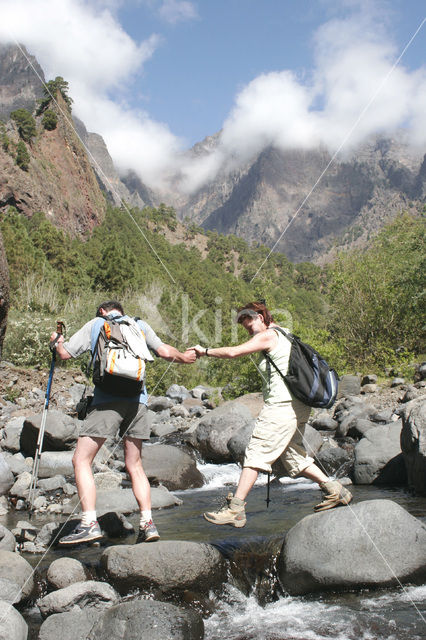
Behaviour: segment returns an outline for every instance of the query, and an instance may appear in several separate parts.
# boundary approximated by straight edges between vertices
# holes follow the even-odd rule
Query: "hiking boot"
[[[158,533],[157,529],[152,520],[150,520],[144,525],[140,527],[136,543],[137,544],[145,542],[152,542],[158,540],[160,537]]]
[[[82,543],[87,543],[95,541],[101,539],[103,536],[101,530],[97,521],[92,521],[89,526],[84,526],[80,523],[76,526],[74,530],[70,534],[59,539],[58,544],[63,545],[70,545]]]
[[[241,499],[234,497],[232,493],[229,493],[226,499],[226,503],[220,510],[213,512],[207,512],[203,514],[204,518],[211,523],[218,525],[225,525],[227,524],[239,528],[244,527],[246,523],[245,506],[246,503]]]
[[[314,507],[315,512],[326,510],[342,505],[348,505],[353,498],[352,493],[336,480],[334,481],[330,481],[324,482],[319,485],[324,497],[323,501]]]

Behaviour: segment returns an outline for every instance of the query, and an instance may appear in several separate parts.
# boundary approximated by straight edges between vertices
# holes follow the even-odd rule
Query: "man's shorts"
[[[89,436],[95,438],[114,438],[118,432],[120,438],[129,437],[139,439],[149,439],[150,435],[150,429],[146,422],[146,416],[147,408],[145,404],[123,400],[104,404],[96,405],[90,409],[86,418],[81,425],[79,436]]]
[[[303,444],[304,428],[310,414],[310,408],[295,399],[291,402],[284,402],[271,405],[265,404],[258,417],[251,438],[247,447],[243,466],[257,469],[267,472],[271,472],[271,466],[279,457],[290,477],[298,476],[302,471],[314,463],[313,458],[308,456]]]

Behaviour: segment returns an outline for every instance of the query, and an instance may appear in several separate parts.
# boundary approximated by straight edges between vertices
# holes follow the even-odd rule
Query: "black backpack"
[[[317,408],[330,408],[335,402],[338,389],[338,375],[335,370],[331,368],[320,354],[312,347],[293,334],[279,327],[273,327],[287,338],[291,343],[291,348],[287,375],[283,374],[266,351],[263,352],[267,360],[278,372],[293,395],[306,405]]]

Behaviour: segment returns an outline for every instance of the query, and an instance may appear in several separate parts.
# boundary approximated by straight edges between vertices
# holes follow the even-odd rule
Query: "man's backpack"
[[[272,327],[283,334],[291,342],[291,348],[287,375],[283,374],[266,351],[263,352],[268,362],[273,365],[283,379],[290,392],[303,403],[309,406],[317,408],[329,408],[334,404],[338,389],[338,375],[335,370],[331,368],[320,354],[309,345],[303,342],[296,336],[279,327]]]
[[[144,334],[135,319],[120,317],[106,317],[98,337],[93,355],[94,362],[93,369],[93,383],[108,394],[129,397],[140,394],[144,388],[145,365],[146,360],[154,360],[147,347]]]

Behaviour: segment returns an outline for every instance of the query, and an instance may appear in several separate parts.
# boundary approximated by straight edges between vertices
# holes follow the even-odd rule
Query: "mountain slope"
[[[348,158],[331,161],[330,153],[324,149],[283,151],[269,147],[259,154],[251,164],[227,174],[223,173],[184,202],[177,200],[177,210],[181,217],[187,217],[208,229],[215,229],[221,233],[237,235],[252,243],[262,243],[284,253],[293,261],[313,260],[319,262],[329,259],[338,247],[361,246],[400,211],[413,204],[420,209],[424,206],[426,185],[426,163],[421,153],[411,150],[402,139],[386,139],[377,137],[367,142]],[[205,153],[211,153],[211,146]]]

